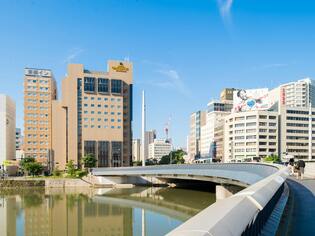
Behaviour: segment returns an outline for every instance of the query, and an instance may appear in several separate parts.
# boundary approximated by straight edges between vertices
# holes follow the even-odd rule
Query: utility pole
[[[141,145],[142,161],[142,166],[145,166],[145,138],[146,122],[146,113],[145,96],[145,92],[143,89],[142,94],[142,125],[141,134],[142,132]]]

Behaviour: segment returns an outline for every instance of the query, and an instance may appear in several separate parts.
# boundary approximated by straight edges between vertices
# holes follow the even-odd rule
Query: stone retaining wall
[[[88,187],[92,186],[88,183],[80,179],[3,179],[5,180],[0,180],[0,188],[13,188],[34,187],[43,187],[50,188],[79,187]]]

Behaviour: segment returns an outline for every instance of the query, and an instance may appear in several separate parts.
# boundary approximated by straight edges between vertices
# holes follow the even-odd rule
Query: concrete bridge
[[[268,224],[268,220],[280,201],[285,201],[287,194],[285,183],[288,174],[288,170],[285,166],[270,165],[255,163],[231,163],[227,164],[211,164],[177,165],[138,167],[104,168],[96,168],[92,169],[93,178],[97,183],[102,185],[125,184],[140,184],[173,182],[195,180],[212,182],[218,185],[217,191],[220,191],[220,200],[205,209],[169,233],[169,236],[185,235],[190,236],[223,235],[255,235],[263,231]],[[241,191],[231,196],[224,193],[229,191],[228,186],[239,186],[245,188]],[[231,197],[223,199],[222,195]],[[275,222],[272,223],[274,228]]]

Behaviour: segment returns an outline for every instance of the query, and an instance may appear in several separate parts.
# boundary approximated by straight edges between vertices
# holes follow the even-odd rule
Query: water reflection
[[[166,188],[143,188],[138,187],[129,189],[35,189],[13,190],[0,190],[0,235],[54,235],[58,236],[63,235],[163,235],[179,225],[184,221],[192,216],[215,201],[214,194],[204,192],[180,189]]]

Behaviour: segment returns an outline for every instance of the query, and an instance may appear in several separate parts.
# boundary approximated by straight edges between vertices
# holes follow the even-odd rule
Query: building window
[[[95,157],[96,151],[96,141],[84,141],[84,153],[85,155],[89,154],[93,154]]]
[[[113,140],[111,149],[112,151],[112,166],[117,167],[122,165],[122,142],[114,141]]]
[[[103,93],[108,93],[109,91],[109,80],[104,78],[98,78],[98,92]]]
[[[122,88],[122,81],[120,80],[113,80],[115,79],[111,80],[111,92],[114,93],[121,94]]]
[[[91,77],[85,77],[84,80],[84,91],[87,92],[95,92],[95,78]]]
[[[109,165],[109,142],[107,141],[99,141],[98,144],[98,163],[97,161],[98,167],[108,167]]]

